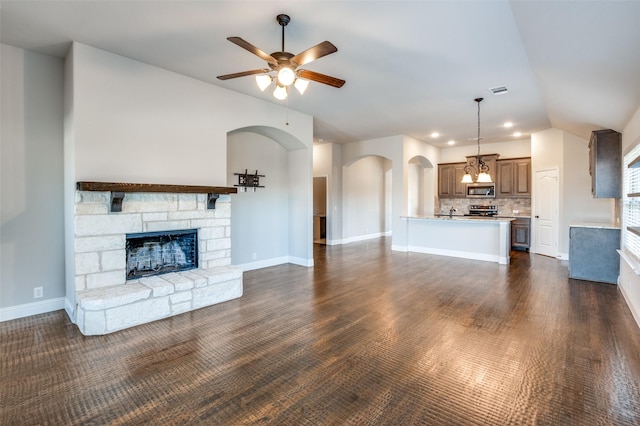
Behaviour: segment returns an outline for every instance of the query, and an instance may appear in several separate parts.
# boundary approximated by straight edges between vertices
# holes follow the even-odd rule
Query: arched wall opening
[[[392,161],[385,157],[373,155],[359,157],[343,167],[343,239],[344,243],[374,238],[386,235],[390,235],[392,227]]]
[[[414,156],[407,162],[407,216],[420,216],[429,214],[433,214],[435,201],[435,187],[434,183],[435,175],[433,164],[424,156]]]
[[[257,173],[265,176],[259,179],[263,188],[239,188],[231,203],[231,263],[248,270],[286,263],[293,263],[309,266],[313,265],[312,251],[311,202],[312,184],[309,160],[309,148],[290,134],[276,128],[261,126],[253,126],[234,130],[227,133],[227,186],[239,185],[237,173]]]

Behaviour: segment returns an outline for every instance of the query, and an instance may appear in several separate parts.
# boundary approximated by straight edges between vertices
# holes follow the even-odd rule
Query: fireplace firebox
[[[143,277],[198,268],[198,256],[197,229],[189,230],[180,230],[126,234],[127,280],[131,280]]]

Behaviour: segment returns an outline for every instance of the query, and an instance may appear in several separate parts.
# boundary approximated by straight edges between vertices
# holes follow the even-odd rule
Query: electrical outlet
[[[252,260],[256,260],[257,256],[258,255],[254,252],[253,254],[252,252]]]
[[[36,298],[42,298],[43,296],[43,287],[35,287],[33,290],[33,297]]]

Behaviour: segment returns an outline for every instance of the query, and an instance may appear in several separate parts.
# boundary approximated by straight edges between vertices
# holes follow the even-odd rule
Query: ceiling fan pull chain
[[[288,126],[289,126],[289,97],[287,97],[286,102],[286,120],[285,125]]]

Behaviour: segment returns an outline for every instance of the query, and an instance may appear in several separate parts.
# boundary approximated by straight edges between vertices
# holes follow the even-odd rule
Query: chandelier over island
[[[482,160],[482,156],[480,154],[480,104],[483,100],[483,98],[477,98],[473,100],[477,102],[478,110],[477,114],[478,118],[477,125],[477,155],[475,160],[470,160],[464,169],[465,173],[460,183],[491,183],[493,181],[489,173],[489,166]],[[476,177],[475,181],[471,174],[473,172]]]

